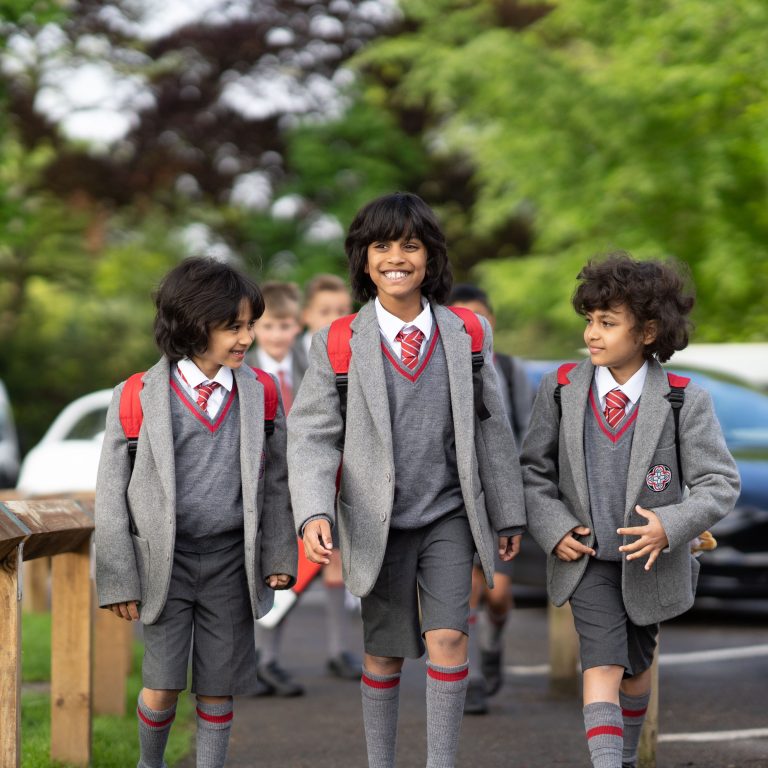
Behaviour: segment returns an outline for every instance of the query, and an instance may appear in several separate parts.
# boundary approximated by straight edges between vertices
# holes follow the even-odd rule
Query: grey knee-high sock
[[[340,655],[342,651],[347,650],[344,631],[347,619],[345,605],[345,590],[343,582],[331,583],[325,582],[326,602],[326,616],[328,651],[329,658],[334,658]]]
[[[221,768],[225,765],[233,716],[233,703],[231,699],[221,703],[208,703],[198,700],[197,707],[196,768]]]
[[[278,659],[281,644],[283,625],[283,621],[272,628],[267,628],[258,623],[255,624],[255,637],[256,647],[259,654],[259,665],[264,666]]]
[[[395,762],[400,683],[400,673],[387,676],[373,674],[364,668],[361,680],[361,687],[364,727],[366,739],[369,768],[393,768]]]
[[[138,697],[137,710],[140,748],[140,757],[137,768],[166,768],[163,758],[171,726],[175,717],[176,705],[164,710],[153,710],[146,705],[140,692]]]
[[[624,736],[624,741],[622,761],[624,766],[635,768],[637,761],[637,753],[643,725],[650,697],[650,692],[639,696],[633,696],[620,692],[620,705],[622,709]]]
[[[593,768],[622,768],[623,732],[623,721],[620,706],[609,702],[596,702],[584,706],[583,711],[587,740]]]
[[[502,650],[502,643],[503,633],[507,618],[507,613],[499,614],[494,612],[487,607],[486,609],[480,612],[478,618],[478,630],[480,647],[485,651],[497,652]]]
[[[453,768],[458,748],[460,729],[468,681],[468,663],[451,667],[439,666],[427,661],[427,684],[426,688],[427,708],[427,768]]]

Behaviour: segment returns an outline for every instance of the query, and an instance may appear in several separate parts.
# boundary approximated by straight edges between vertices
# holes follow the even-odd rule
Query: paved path
[[[307,687],[307,694],[299,699],[249,698],[238,699],[228,767],[362,768],[366,766],[358,684],[329,678],[324,671],[324,632],[320,594],[315,594],[290,617],[286,630],[285,663]],[[664,737],[676,738],[659,744],[657,768],[768,768],[768,705],[765,694],[768,677],[768,656],[756,650],[754,656],[708,660],[707,656],[662,665],[660,730]],[[492,702],[489,715],[464,718],[457,767],[510,768],[588,767],[579,703],[572,697],[557,698],[549,693],[547,676],[540,669],[547,661],[546,613],[542,606],[519,608],[507,635],[507,663],[515,669]],[[763,647],[768,641],[765,619],[744,619],[707,614],[663,627],[662,653],[676,654],[732,647]],[[425,754],[424,660],[406,662],[403,680],[398,747],[398,768],[424,768]],[[728,740],[693,742],[676,740],[679,733],[709,734],[724,731],[738,732]],[[193,755],[180,768],[195,768]]]

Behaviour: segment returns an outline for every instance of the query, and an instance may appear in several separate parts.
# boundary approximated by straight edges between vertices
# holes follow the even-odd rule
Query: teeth
[[[408,273],[403,271],[389,271],[384,273],[387,278],[392,279],[400,279],[406,277]]]

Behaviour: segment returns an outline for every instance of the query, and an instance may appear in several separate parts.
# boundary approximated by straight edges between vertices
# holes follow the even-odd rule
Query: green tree
[[[574,345],[578,323],[566,305],[580,264],[595,254],[623,248],[642,258],[675,256],[688,264],[698,289],[697,340],[764,340],[768,323],[768,217],[766,199],[768,155],[768,99],[764,86],[768,73],[768,60],[760,53],[768,22],[768,6],[758,0],[717,0],[704,4],[691,0],[572,0],[536,6],[510,0],[483,0],[479,2],[402,0],[407,32],[371,45],[358,58],[358,64],[376,80],[390,80],[389,108],[400,112],[419,108],[429,112],[429,142],[434,152],[462,159],[471,164],[475,198],[465,220],[472,236],[483,240],[514,222],[526,224],[531,246],[503,261],[483,263],[476,271],[496,300],[503,319],[521,329],[511,340],[530,354]],[[526,6],[535,23],[509,23]]]

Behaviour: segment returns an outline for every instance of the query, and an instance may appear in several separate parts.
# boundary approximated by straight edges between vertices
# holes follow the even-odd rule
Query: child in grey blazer
[[[197,767],[224,766],[233,714],[232,695],[256,691],[253,619],[264,615],[272,606],[273,590],[291,587],[296,575],[296,546],[287,487],[285,419],[278,407],[273,434],[265,437],[264,388],[243,360],[253,340],[253,324],[265,308],[257,284],[230,266],[208,259],[187,259],[165,276],[156,297],[155,339],[164,356],[144,375],[140,398],[143,416],[133,468],[120,418],[121,398],[125,383],[116,387],[108,413],[96,489],[96,577],[99,605],[128,620],[141,620],[144,625],[143,687],[138,699],[140,754],[138,768],[160,768],[179,693],[186,688],[188,661],[192,646],[192,692],[197,693]]]
[[[431,768],[454,766],[467,682],[467,635],[473,556],[477,549],[487,579],[492,583],[495,551],[505,560],[515,557],[525,522],[521,480],[515,444],[499,393],[492,357],[492,332],[483,319],[482,397],[489,415],[481,420],[475,410],[470,338],[456,314],[440,304],[448,297],[452,281],[443,234],[431,209],[416,195],[397,192],[364,205],[353,220],[345,243],[354,298],[367,302],[352,321],[345,422],[335,376],[329,357],[327,328],[316,333],[311,344],[309,367],[289,417],[289,479],[295,522],[310,561],[328,563],[332,547],[331,527],[338,531],[344,580],[352,593],[361,597],[365,654],[361,690],[369,766],[379,768],[393,767],[395,759],[400,673],[405,657],[419,658],[427,647],[427,765]],[[337,499],[336,476],[341,461],[340,487]]]
[[[699,566],[691,554],[690,541],[732,510],[739,492],[739,477],[706,392],[682,377],[669,377],[659,365],[688,344],[689,316],[694,301],[677,269],[669,263],[636,261],[620,252],[582,268],[572,305],[586,320],[584,339],[590,356],[567,373],[551,374],[542,380],[521,454],[529,530],[548,555],[547,580],[550,599],[557,605],[570,601],[580,642],[585,727],[592,765],[601,768],[636,766],[638,742],[650,693],[650,669],[659,623],[685,611],[692,605]],[[672,384],[684,387],[684,400],[679,415],[679,439],[669,398]]]

